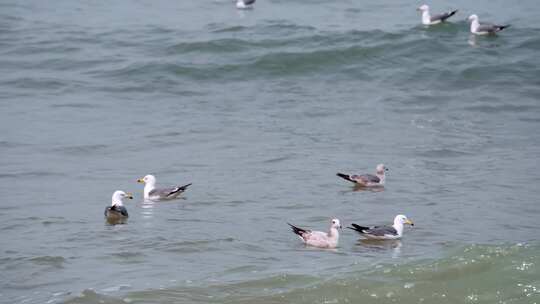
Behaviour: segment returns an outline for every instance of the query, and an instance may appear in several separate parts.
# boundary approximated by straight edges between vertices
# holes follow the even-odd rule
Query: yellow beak
[[[408,220],[404,223],[411,225],[412,226],[414,226],[414,224],[411,220],[407,219]]]
[[[130,193],[126,193],[126,197],[129,199],[133,199],[133,195]]]
[[[137,182],[140,183],[144,183],[144,181],[141,177],[141,179],[138,179]]]

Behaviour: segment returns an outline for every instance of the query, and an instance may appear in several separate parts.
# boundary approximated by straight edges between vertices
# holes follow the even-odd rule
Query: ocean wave
[[[365,270],[350,270],[342,272],[324,273],[318,276],[314,275],[288,274],[284,271],[280,274],[272,274],[262,278],[205,286],[197,286],[192,283],[186,286],[130,292],[120,297],[113,297],[88,290],[83,291],[81,295],[68,299],[65,303],[91,303],[88,301],[100,301],[104,303],[117,303],[122,300],[131,303],[328,303],[490,303],[498,302],[527,303],[540,296],[538,277],[540,258],[537,254],[539,247],[521,244],[498,246],[474,245],[464,246],[439,259],[428,261],[418,261],[409,263],[383,264],[372,266]],[[231,271],[252,271],[253,267],[233,268]]]

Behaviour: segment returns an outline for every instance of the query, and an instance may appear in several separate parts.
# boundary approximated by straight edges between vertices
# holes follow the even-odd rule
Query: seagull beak
[[[131,193],[127,193],[126,196],[128,199],[133,199],[133,195]]]
[[[141,179],[138,179],[137,182],[140,183],[144,183],[144,181],[141,177]]]
[[[411,220],[407,219],[405,222],[405,223],[410,225],[413,226],[414,226],[414,224]]]

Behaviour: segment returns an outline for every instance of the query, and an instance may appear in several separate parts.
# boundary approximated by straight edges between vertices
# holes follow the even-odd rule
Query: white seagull
[[[293,232],[298,235],[305,244],[311,246],[321,248],[336,248],[338,244],[339,236],[338,228],[340,229],[342,228],[339,220],[337,219],[332,219],[330,228],[329,232],[313,231],[297,227],[289,223],[288,223],[291,227]]]
[[[238,9],[249,9],[253,8],[253,6],[256,0],[237,0],[236,3],[237,10]]]
[[[123,205],[123,198],[133,199],[132,195],[123,191],[118,190],[113,193],[112,198],[112,202],[111,206],[106,207],[104,214],[107,219],[108,220],[112,221],[126,219],[128,215],[127,209]]]
[[[471,23],[470,29],[471,33],[478,35],[483,35],[494,34],[510,26],[511,25],[505,25],[485,24],[481,24],[479,23],[479,19],[477,15],[474,14],[470,16],[469,15],[468,19]]]
[[[376,168],[376,175],[369,174],[357,175],[350,175],[342,173],[337,173],[336,175],[357,185],[367,187],[384,186],[385,182],[385,171],[388,171],[384,164],[379,164]]]
[[[145,183],[144,190],[144,200],[163,200],[172,199],[176,198],[188,188],[191,184],[191,183],[181,186],[172,187],[166,188],[156,188],[155,186],[156,182],[156,178],[152,175],[147,175],[141,178],[136,181],[140,183]]]
[[[399,239],[403,236],[404,224],[408,224],[414,227],[414,223],[410,220],[404,215],[397,215],[394,220],[394,224],[391,226],[376,226],[370,227],[362,226],[352,223],[352,227],[346,227],[356,231],[368,239],[384,240],[388,240]]]
[[[427,25],[432,25],[444,22],[449,18],[455,14],[458,10],[449,11],[441,14],[438,14],[431,16],[429,12],[429,6],[425,4],[423,4],[423,5],[417,8],[417,10],[422,12],[422,24]]]

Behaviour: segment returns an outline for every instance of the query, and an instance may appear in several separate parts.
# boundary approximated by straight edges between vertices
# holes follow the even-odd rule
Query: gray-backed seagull
[[[404,224],[408,224],[414,226],[413,222],[404,215],[397,215],[394,220],[394,224],[391,226],[371,226],[373,227],[362,226],[352,223],[351,226],[353,227],[346,227],[360,233],[360,234],[368,239],[387,240],[399,239],[403,236]]]
[[[172,187],[166,188],[156,188],[155,183],[156,185],[156,178],[152,175],[147,175],[142,178],[136,181],[140,183],[145,183],[144,190],[144,200],[165,200],[172,199],[176,198],[188,188],[191,184],[191,183],[181,186]]]

